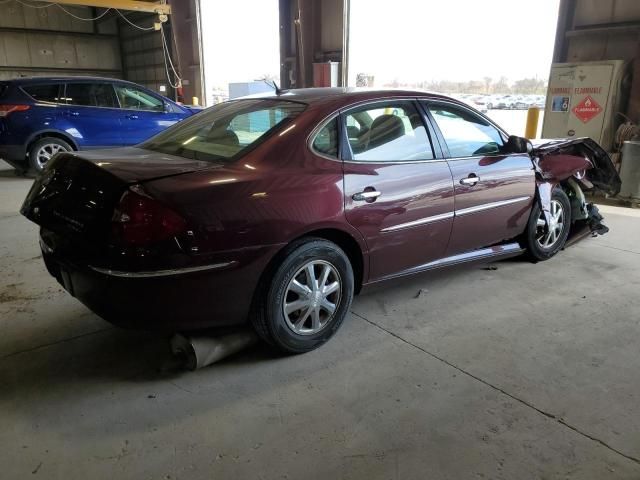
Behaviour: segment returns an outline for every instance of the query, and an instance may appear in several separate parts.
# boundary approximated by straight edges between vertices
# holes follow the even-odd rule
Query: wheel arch
[[[76,151],[79,149],[77,144],[70,135],[69,136],[66,132],[62,132],[57,130],[43,130],[45,131],[40,131],[31,135],[26,143],[25,153],[28,155],[30,149],[35,142],[43,138],[50,137],[57,138],[66,142]]]
[[[301,234],[282,246],[270,260],[259,278],[257,291],[259,287],[277,267],[284,259],[289,251],[291,246],[302,241],[306,238],[320,238],[334,243],[342,249],[350,260],[354,273],[354,291],[356,294],[360,292],[367,272],[365,260],[365,255],[362,247],[354,236],[344,230],[333,227],[320,228],[312,229]]]
[[[306,237],[322,238],[336,244],[345,252],[351,263],[354,274],[354,293],[359,293],[364,282],[365,266],[364,254],[360,245],[352,235],[342,230],[334,228],[323,228],[308,232],[293,241],[297,241]]]

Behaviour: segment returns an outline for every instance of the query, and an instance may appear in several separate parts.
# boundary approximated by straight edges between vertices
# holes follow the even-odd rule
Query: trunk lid
[[[216,168],[209,162],[204,162],[151,152],[137,148],[116,149],[77,153],[65,153],[57,155],[35,181],[22,206],[21,213],[31,221],[49,230],[67,237],[76,239],[84,245],[94,243],[104,245],[111,234],[111,223],[114,211],[125,191],[132,185],[209,168]]]
[[[209,162],[196,160],[157,152],[135,147],[125,147],[112,149],[89,151],[84,151],[80,154],[71,154],[94,164],[129,184],[140,183],[160,178],[192,172],[200,170],[214,168],[219,165]]]

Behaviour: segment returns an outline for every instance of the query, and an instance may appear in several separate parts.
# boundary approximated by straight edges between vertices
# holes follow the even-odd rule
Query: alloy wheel
[[[565,221],[565,214],[563,206],[558,200],[552,200],[550,207],[550,221],[548,226],[545,230],[546,224],[546,220],[543,211],[537,221],[537,231],[536,240],[539,246],[545,249],[551,249],[556,246],[557,242],[561,239]]]
[[[54,143],[46,144],[41,146],[36,153],[36,160],[41,169],[45,166],[48,161],[56,154],[60,152],[64,152],[68,150],[64,146]]]
[[[339,306],[342,287],[342,281],[336,268],[327,261],[315,260],[307,263],[298,270],[290,281],[285,292],[282,309],[287,326],[297,334],[304,335],[316,334],[329,324]]]

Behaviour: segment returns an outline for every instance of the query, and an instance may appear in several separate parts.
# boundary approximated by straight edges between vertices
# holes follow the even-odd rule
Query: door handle
[[[469,186],[473,186],[477,184],[480,180],[480,179],[481,178],[474,174],[471,174],[467,177],[463,178],[460,180],[460,184]]]
[[[365,190],[365,191],[357,193],[356,193],[351,197],[355,201],[362,201],[371,202],[376,201],[377,197],[381,195],[381,192],[374,190]]]
[[[138,115],[133,114],[129,114],[125,116],[127,117],[125,118],[135,120],[139,118]]]
[[[69,116],[78,116],[81,114],[77,111],[65,111],[65,114]]]

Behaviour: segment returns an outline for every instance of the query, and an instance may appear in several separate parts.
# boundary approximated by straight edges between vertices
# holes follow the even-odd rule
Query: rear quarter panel
[[[66,130],[68,126],[60,125],[59,106],[53,105],[32,104],[29,110],[22,112],[14,112],[4,119],[4,138],[3,143],[14,145],[22,145],[26,146],[36,136],[41,132],[54,131],[68,136],[72,136]]]
[[[298,118],[295,127],[269,139],[243,158],[226,166],[153,181],[144,186],[147,191],[160,200],[176,208],[188,221],[192,234],[188,235],[186,247],[199,264],[222,261],[238,261],[237,268],[246,268],[247,275],[243,278],[245,289],[252,292],[265,266],[279,251],[296,238],[320,229],[335,229],[350,234],[366,253],[364,241],[358,232],[345,221],[344,210],[342,163],[315,156],[306,146],[307,136],[315,124],[306,114]],[[255,256],[249,252],[261,252]]]

